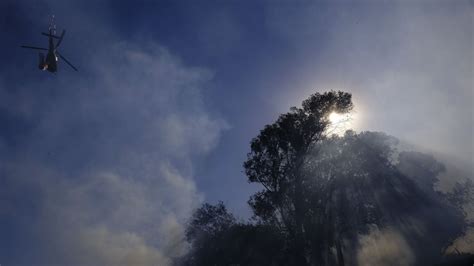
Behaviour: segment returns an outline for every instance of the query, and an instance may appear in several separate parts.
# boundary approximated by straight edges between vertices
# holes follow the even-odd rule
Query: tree
[[[412,152],[398,152],[396,147],[399,140],[381,133],[373,132],[364,132],[357,134],[348,130],[343,137],[334,135],[315,144],[305,157],[306,162],[301,171],[304,186],[303,199],[306,209],[303,217],[305,253],[308,265],[354,265],[364,244],[362,236],[369,236],[373,231],[379,234],[388,228],[391,235],[406,242],[407,249],[415,255],[417,265],[431,265],[441,260],[441,253],[456,238],[464,233],[466,228],[465,214],[460,206],[469,202],[469,196],[472,196],[472,186],[468,184],[455,186],[453,192],[445,194],[434,191],[434,182],[444,167],[432,157],[424,154]],[[272,219],[259,218],[260,223],[247,223],[237,222],[233,215],[229,213],[223,204],[214,205],[204,204],[193,216],[187,230],[188,241],[192,244],[192,249],[184,261],[183,265],[298,265],[294,259],[295,240],[288,230]],[[381,257],[373,249],[369,254]],[[390,240],[384,239],[380,246]]]
[[[307,157],[309,163],[305,166],[308,207],[305,218],[309,246],[311,247],[312,263],[318,265],[343,265],[357,260],[357,248],[359,248],[359,236],[369,234],[373,228],[393,228],[406,240],[418,263],[431,265],[440,259],[442,253],[454,239],[462,235],[466,228],[466,214],[461,211],[458,205],[467,201],[461,199],[457,205],[450,198],[450,193],[444,194],[434,190],[434,183],[438,180],[437,176],[445,167],[430,156],[411,152],[398,153],[397,148],[398,140],[382,133],[372,132],[364,132],[357,134],[349,130],[343,137],[333,136],[319,143]],[[334,246],[337,252],[334,256],[331,250]],[[469,194],[456,192],[463,195]]]
[[[221,201],[217,205],[213,205],[206,203],[194,212],[186,229],[186,239],[193,247],[193,252],[191,252],[179,263],[185,265],[216,265],[217,260],[221,262],[219,265],[230,265],[232,261],[226,255],[223,249],[225,239],[225,235],[237,222],[234,216],[228,212],[225,206]]]
[[[285,231],[293,242],[293,265],[307,265],[307,258],[304,236],[304,218],[306,206],[303,174],[302,169],[306,162],[305,159],[308,152],[315,143],[322,140],[330,123],[329,116],[332,112],[348,113],[353,107],[350,93],[330,91],[322,94],[318,93],[312,95],[302,103],[302,108],[293,107],[289,113],[281,115],[275,123],[266,126],[251,143],[251,151],[248,155],[248,159],[244,164],[245,172],[250,182],[257,182],[263,185],[264,189],[253,196],[249,202],[254,211],[255,215],[263,221],[273,224]]]
[[[425,247],[420,247],[420,252],[437,254],[455,237],[460,235],[465,227],[464,215],[451,203],[457,200],[433,190],[438,174],[444,170],[443,166],[430,157],[415,153],[398,154],[396,150],[397,140],[382,133],[364,132],[359,134],[349,131],[342,137],[334,136],[328,137],[329,116],[332,112],[345,113],[353,108],[350,93],[332,91],[321,94],[317,93],[304,101],[301,108],[292,107],[290,113],[282,114],[273,124],[267,125],[251,143],[251,151],[244,166],[249,182],[259,182],[264,188],[252,196],[249,202],[258,221],[277,227],[286,235],[292,265],[344,265],[355,259],[359,235],[368,234],[373,226],[380,227],[394,226],[400,228],[403,223],[408,224],[418,220],[426,230],[433,233],[428,252]],[[415,237],[414,231],[405,228],[405,236],[417,250],[415,243],[426,243],[426,236]],[[425,255],[427,261],[436,257]],[[431,221],[425,217],[436,219]]]
[[[348,112],[352,109],[351,95],[340,91],[313,95],[304,102],[302,108],[292,108],[291,112],[281,115],[275,123],[266,126],[251,143],[251,151],[244,166],[249,181],[260,183],[264,188],[252,196],[249,201],[254,213],[254,221],[246,223],[238,222],[222,203],[215,205],[204,204],[193,216],[187,230],[187,237],[192,246],[191,251],[184,260],[185,265],[343,265],[365,264],[360,259],[371,255],[378,256],[378,264],[391,263],[390,259],[380,255],[368,239],[385,242],[374,246],[383,245],[391,239],[380,237],[386,234],[396,240],[391,245],[403,245],[405,254],[413,252],[415,265],[431,265],[440,261],[442,252],[458,237],[464,234],[468,225],[463,207],[473,201],[474,184],[470,182],[456,185],[451,193],[442,193],[434,189],[439,176],[446,168],[431,156],[416,152],[398,152],[398,139],[379,132],[367,132],[357,133],[347,130],[344,136],[327,135],[328,117],[331,112]],[[396,260],[398,254],[391,254]]]
[[[187,228],[186,233],[187,240],[191,243],[191,251],[176,264],[180,265],[205,266],[216,265],[284,265],[288,264],[284,255],[284,242],[281,233],[275,228],[266,225],[258,224],[243,223],[237,222],[233,215],[228,212],[221,201],[217,205],[203,204],[200,208],[195,211]]]

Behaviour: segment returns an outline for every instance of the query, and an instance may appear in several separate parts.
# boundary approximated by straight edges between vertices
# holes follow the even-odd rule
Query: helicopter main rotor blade
[[[45,36],[50,37],[57,39],[61,38],[57,36],[50,33],[46,33],[42,32],[41,34]]]
[[[43,50],[47,51],[49,49],[44,48],[29,46],[25,46],[23,45],[20,47],[25,48],[39,50]]]
[[[65,61],[68,65],[76,71],[78,71],[78,69],[71,64],[67,59],[60,54],[61,53],[56,52],[60,57],[61,59]]]
[[[61,43],[66,32],[67,31],[63,30],[59,38],[59,40],[56,45],[56,48],[58,48]]]

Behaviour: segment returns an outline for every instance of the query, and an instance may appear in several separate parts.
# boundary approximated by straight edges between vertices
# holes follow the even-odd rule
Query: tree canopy
[[[251,150],[244,165],[248,181],[261,184],[263,189],[251,196],[249,202],[254,214],[254,221],[245,223],[238,222],[222,203],[215,205],[206,204],[196,211],[187,230],[187,237],[193,248],[185,260],[187,265],[360,265],[396,262],[399,257],[406,257],[406,263],[428,265],[440,261],[443,252],[454,240],[465,232],[468,224],[462,206],[472,200],[473,183],[458,184],[451,193],[443,193],[434,189],[439,176],[446,168],[431,156],[417,152],[399,152],[397,139],[380,132],[360,132],[347,131],[344,136],[328,135],[330,112],[346,113],[353,109],[350,93],[330,91],[322,94],[316,93],[304,101],[301,108],[291,108],[290,112],[281,115],[274,123],[267,125],[251,143]],[[384,245],[390,254],[376,254],[375,249],[384,249]]]
[[[264,221],[274,224],[285,230],[293,241],[293,263],[299,265],[305,265],[304,220],[306,207],[303,171],[306,155],[313,145],[322,140],[330,123],[329,116],[332,112],[343,113],[349,112],[353,107],[351,93],[330,91],[322,94],[316,92],[303,102],[301,108],[292,107],[290,112],[280,116],[275,123],[266,126],[251,143],[251,151],[248,155],[248,159],[244,164],[245,172],[250,182],[258,182],[264,186],[264,190],[254,195],[249,202],[256,215]]]

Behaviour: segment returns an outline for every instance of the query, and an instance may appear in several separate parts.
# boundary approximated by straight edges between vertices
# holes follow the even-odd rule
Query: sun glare
[[[329,116],[330,125],[328,129],[328,133],[333,134],[342,135],[346,132],[345,131],[350,129],[351,127],[351,115],[349,114],[341,114],[334,112],[332,112]]]
[[[334,112],[330,114],[329,118],[332,124],[337,124],[343,121],[344,119],[344,115],[342,115]]]

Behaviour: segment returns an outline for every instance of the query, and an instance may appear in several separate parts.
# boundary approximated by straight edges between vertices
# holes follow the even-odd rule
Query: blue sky
[[[247,183],[242,166],[251,141],[263,126],[316,91],[342,89],[353,93],[356,106],[353,129],[384,131],[422,148],[458,158],[468,166],[473,160],[472,2],[466,1],[381,1],[111,1],[7,0],[0,3],[3,62],[0,66],[0,194],[1,236],[0,263],[6,265],[39,264],[72,264],[165,263],[186,250],[182,235],[184,221],[201,202],[223,200],[238,216],[249,217],[246,201],[259,186]],[[54,13],[58,28],[68,30],[60,51],[81,70],[76,73],[60,62],[59,74],[53,75],[37,70],[37,52],[20,49],[19,45],[46,45],[46,39],[38,33],[47,29],[49,18]]]

